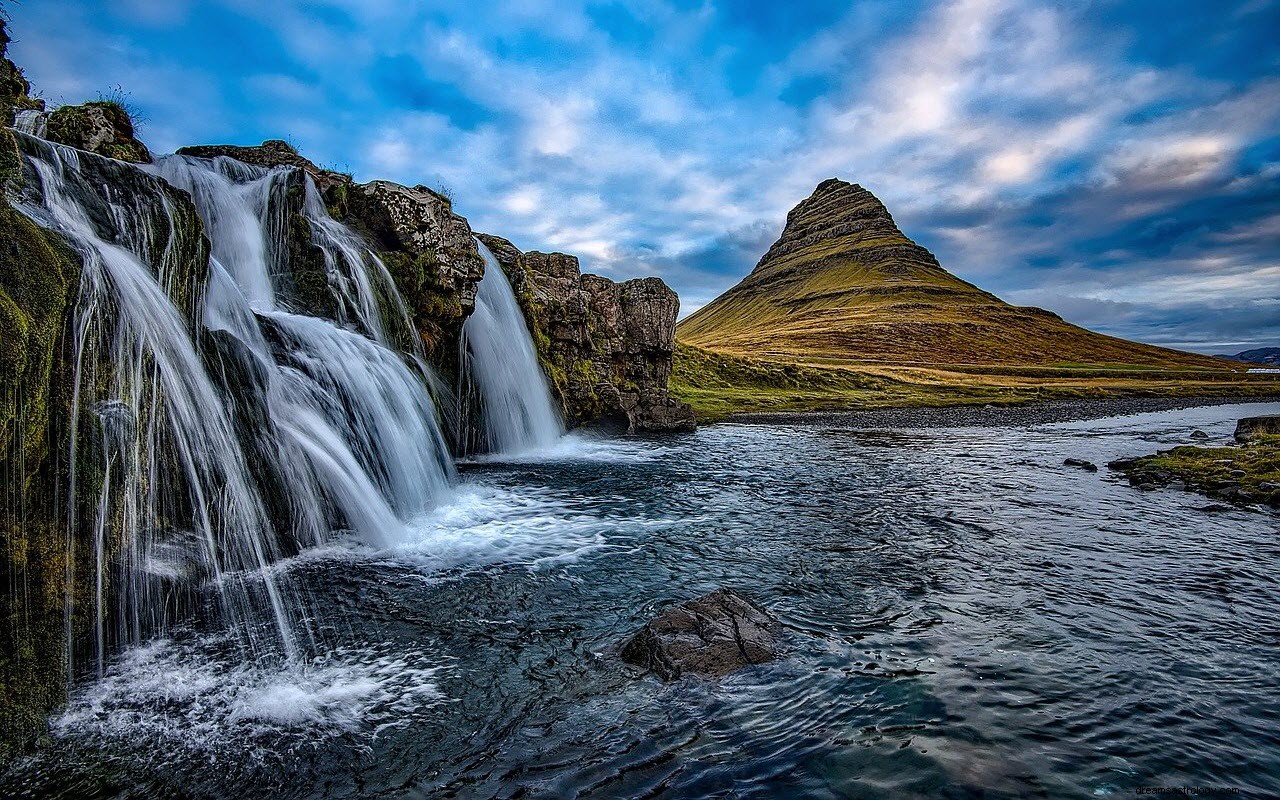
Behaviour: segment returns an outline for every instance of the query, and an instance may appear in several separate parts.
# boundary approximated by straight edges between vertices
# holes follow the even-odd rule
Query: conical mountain
[[[1187,369],[1222,369],[1228,366],[1218,359],[1128,341],[1088,331],[1040,308],[1013,306],[946,271],[929,251],[901,233],[885,206],[866,188],[837,179],[826,180],[789,213],[783,233],[745,279],[681,323],[676,333],[680,341],[714,351],[767,358],[936,365],[1137,365]]]

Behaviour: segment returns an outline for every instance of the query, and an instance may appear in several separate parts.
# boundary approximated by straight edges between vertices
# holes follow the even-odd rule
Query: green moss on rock
[[[1220,447],[1181,446],[1137,458],[1114,461],[1107,466],[1124,474],[1132,485],[1147,489],[1171,486],[1197,492],[1228,501],[1246,504],[1263,504],[1280,507],[1280,436],[1261,434],[1242,446]]]
[[[70,416],[64,381],[59,380],[59,344],[79,273],[79,260],[62,242],[13,209],[8,203],[0,200],[0,485],[5,490],[0,508],[1,569],[0,630],[0,764],[9,758],[42,732],[44,716],[61,701],[65,686],[62,610],[65,591],[65,556],[61,517],[55,512],[54,493],[58,481],[55,460],[50,453],[55,421]]]
[[[49,140],[122,161],[137,163],[150,163],[153,159],[146,147],[135,137],[134,124],[127,111],[119,102],[103,100],[90,102],[75,106],[63,106],[57,109],[48,117],[46,133]]]

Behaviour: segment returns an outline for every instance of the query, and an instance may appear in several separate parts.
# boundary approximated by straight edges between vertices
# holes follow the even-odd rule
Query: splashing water
[[[207,269],[181,247],[194,220],[164,183],[131,167],[20,134],[22,149],[36,181],[17,206],[34,220],[65,235],[84,261],[73,331],[73,431],[71,436],[68,571],[75,570],[77,542],[92,542],[92,650],[101,675],[110,647],[141,642],[214,599],[244,653],[299,658],[299,639],[313,641],[312,616],[284,578],[264,568],[278,559],[346,530],[374,545],[400,536],[405,522],[435,505],[456,476],[427,387],[434,379],[415,352],[403,358],[392,348],[395,337],[412,340],[406,309],[386,269],[353,232],[328,216],[309,177],[292,168],[265,169],[222,158],[165,157],[145,170],[191,195],[212,247]],[[322,251],[332,319],[304,315],[289,273],[287,226],[298,222],[305,220],[311,244]]]
[[[497,259],[483,243],[477,240],[477,246],[485,263],[485,272],[478,289],[475,310],[463,325],[462,359],[480,394],[485,440],[490,451],[507,454],[545,449],[555,444],[566,431],[540,364],[532,338],[511,287]]]

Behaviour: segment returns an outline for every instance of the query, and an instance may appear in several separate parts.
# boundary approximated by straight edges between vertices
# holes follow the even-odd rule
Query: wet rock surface
[[[727,589],[719,590],[666,610],[644,626],[623,648],[622,657],[626,662],[645,667],[665,680],[675,680],[688,673],[718,677],[748,666],[767,662],[777,657],[778,622],[765,611],[738,593]]]
[[[245,163],[264,167],[289,166],[299,168],[311,175],[320,189],[325,191],[335,186],[352,183],[351,177],[342,173],[324,169],[299,154],[293,146],[282,140],[266,140],[261,145],[251,146],[225,145],[202,145],[179,148],[177,154],[203,158],[228,157]]]

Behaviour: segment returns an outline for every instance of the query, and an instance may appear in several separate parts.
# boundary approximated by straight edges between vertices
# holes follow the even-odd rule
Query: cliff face
[[[1013,306],[944,270],[932,253],[904,235],[886,208],[868,189],[837,179],[824,181],[789,213],[783,232],[745,279],[679,324],[680,341],[729,354],[780,359],[931,365],[974,365],[1133,364],[1192,369],[1223,369],[1218,360],[1113,338],[1077,327],[1043,309]]]
[[[55,455],[66,434],[55,427],[69,402],[68,383],[58,351],[80,267],[77,257],[59,238],[45,231],[11,207],[6,194],[21,181],[22,165],[15,135],[4,126],[0,132],[0,264],[0,490],[0,679],[0,765],[41,730],[44,715],[60,701],[65,683],[62,612],[67,591],[62,519],[53,502],[60,474]],[[41,109],[44,103],[29,97],[29,86],[19,69],[4,56],[8,41],[4,20],[0,17],[0,120],[9,125],[16,110]]]
[[[657,278],[634,279],[619,284],[594,274],[582,274],[576,257],[557,253],[522,252],[500,236],[480,235],[508,276],[528,322],[544,366],[571,426],[608,417],[625,424],[629,432],[691,430],[696,425],[691,407],[667,396],[674,348],[675,323],[679,306],[678,295]]]

